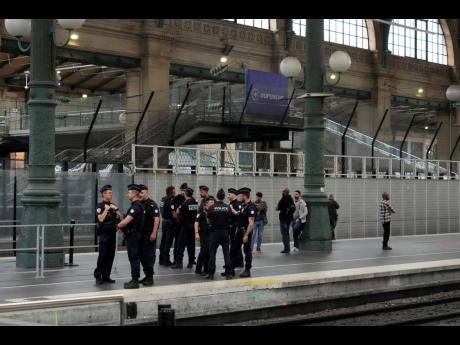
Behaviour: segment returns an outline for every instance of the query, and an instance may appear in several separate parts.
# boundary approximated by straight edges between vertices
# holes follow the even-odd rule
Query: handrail
[[[153,97],[155,93],[155,91],[152,91],[147,101],[142,113],[138,122],[135,129],[135,136],[134,143],[137,144],[138,136],[138,132],[145,115]]]

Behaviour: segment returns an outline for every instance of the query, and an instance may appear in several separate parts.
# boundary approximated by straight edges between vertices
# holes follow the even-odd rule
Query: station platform
[[[460,282],[460,233],[395,237],[390,240],[391,251],[382,251],[380,238],[333,241],[333,250],[329,252],[293,252],[281,255],[282,243],[262,244],[262,253],[253,253],[252,278],[237,278],[227,281],[220,274],[223,260],[220,248],[217,257],[216,281],[209,281],[195,274],[193,269],[176,270],[158,265],[158,256],[155,266],[154,287],[142,287],[137,290],[123,290],[123,283],[130,280],[129,264],[126,252],[118,252],[112,276],[116,280],[115,284],[96,285],[93,274],[97,253],[76,254],[73,261],[79,266],[54,269],[45,269],[45,278],[35,278],[35,272],[16,268],[14,258],[0,258],[0,311],[3,306],[32,302],[111,296],[119,296],[125,303],[134,302],[138,304],[137,317],[124,323],[155,322],[157,317],[157,304],[168,303],[175,309],[177,318],[238,311],[280,305],[288,305],[316,299],[358,294],[373,291],[386,291],[433,284]],[[107,319],[104,324],[112,324],[109,320],[123,317],[122,312],[115,302],[113,308],[103,313]],[[95,322],[86,312],[79,324]]]

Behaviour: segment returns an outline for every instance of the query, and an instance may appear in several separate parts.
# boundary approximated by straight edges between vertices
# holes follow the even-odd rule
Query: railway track
[[[363,310],[353,310],[345,312],[333,313],[328,315],[316,316],[294,316],[273,320],[266,320],[254,325],[261,326],[357,326],[363,325],[370,326],[399,326],[420,325],[435,324],[441,321],[460,319],[460,296],[455,297],[441,298],[420,302],[415,302],[388,306]]]

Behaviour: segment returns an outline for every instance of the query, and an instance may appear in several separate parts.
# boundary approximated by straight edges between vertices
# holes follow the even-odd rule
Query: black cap
[[[142,184],[138,184],[139,188],[142,190],[148,190],[148,187],[146,185]]]
[[[103,186],[100,190],[100,192],[101,194],[108,190],[112,190],[112,186],[110,185],[107,185]]]
[[[225,193],[223,189],[219,189],[217,193],[217,197],[219,200],[223,200],[225,197]]]
[[[181,183],[180,189],[183,190],[187,189],[188,187],[187,183],[183,183],[182,185]]]
[[[215,198],[211,195],[209,195],[209,196],[205,198],[205,202],[209,201],[210,200],[215,200]]]
[[[263,197],[263,194],[261,192],[257,192],[256,195],[258,197]]]
[[[209,191],[209,188],[207,186],[203,185],[201,185],[200,187],[199,185],[199,190],[208,191]]]
[[[251,189],[246,187],[244,187],[238,190],[238,194],[243,194],[249,196],[251,191]]]
[[[185,191],[187,193],[191,195],[189,196],[192,196],[194,191],[192,188],[186,188]]]
[[[234,188],[229,188],[228,191],[228,193],[231,193],[237,195],[238,193],[238,191]]]
[[[128,190],[132,190],[140,192],[141,190],[140,186],[136,184],[132,184],[128,185]]]

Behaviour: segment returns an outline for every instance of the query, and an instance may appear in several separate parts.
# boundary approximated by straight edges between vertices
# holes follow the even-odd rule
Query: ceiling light
[[[89,96],[86,94],[82,94],[82,98],[86,98]]]
[[[430,128],[427,126],[425,126],[424,129],[427,130]]]
[[[331,80],[335,80],[336,79],[336,75],[335,74],[331,74],[330,77]]]
[[[419,95],[420,94],[424,92],[423,88],[419,88],[418,91]]]
[[[226,56],[222,56],[220,59],[221,64],[222,63],[226,63],[227,61],[227,57]]]
[[[71,34],[70,38],[73,40],[78,40],[79,36],[78,34],[74,33],[72,34]]]

